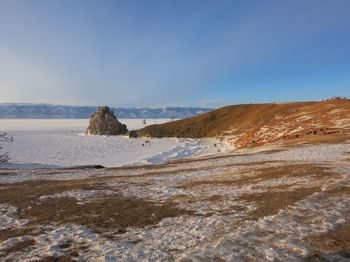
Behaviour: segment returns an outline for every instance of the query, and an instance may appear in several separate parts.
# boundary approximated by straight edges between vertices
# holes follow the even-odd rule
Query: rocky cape
[[[96,112],[93,113],[90,118],[89,125],[85,133],[88,135],[124,135],[128,133],[128,130],[126,125],[121,123],[116,117],[114,113],[110,108],[106,106],[101,106],[103,107],[98,107]]]

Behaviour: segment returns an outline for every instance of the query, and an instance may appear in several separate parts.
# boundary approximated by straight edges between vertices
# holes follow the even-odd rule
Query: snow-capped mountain
[[[96,110],[97,106],[70,106],[62,105],[40,104],[7,103],[0,103],[0,118],[31,119],[80,119],[89,118],[92,113]],[[118,118],[186,118],[210,111],[212,109],[206,108],[173,107],[157,108],[112,108]]]

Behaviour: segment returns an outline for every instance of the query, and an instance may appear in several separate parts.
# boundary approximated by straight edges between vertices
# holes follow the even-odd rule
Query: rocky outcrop
[[[129,131],[128,130],[126,125],[119,122],[114,113],[109,107],[105,106],[101,107],[98,107],[96,112],[95,112],[90,116],[90,120],[89,125],[85,133],[89,135],[121,135],[125,134]]]

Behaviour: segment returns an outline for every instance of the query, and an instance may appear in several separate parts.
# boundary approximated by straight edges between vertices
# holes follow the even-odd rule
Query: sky
[[[48,103],[72,105],[105,105],[125,107],[191,106],[218,107],[231,104],[318,100],[334,96],[350,96],[350,0],[249,0],[245,1],[237,0],[125,0],[121,1],[115,0],[0,0],[0,102]]]

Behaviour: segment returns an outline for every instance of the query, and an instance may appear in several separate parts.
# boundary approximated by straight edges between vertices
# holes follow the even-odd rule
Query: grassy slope
[[[269,104],[251,104],[227,106],[207,113],[190,118],[162,124],[148,126],[142,129],[135,131],[134,135],[140,136],[157,137],[182,137],[191,138],[214,137],[231,136],[240,137],[239,146],[247,146],[249,141],[255,141],[259,144],[278,136],[282,134],[287,134],[292,133],[296,130],[306,131],[321,127],[328,128],[339,128],[339,124],[335,124],[333,120],[343,119],[345,121],[340,128],[346,128],[350,127],[350,100],[331,100],[322,102],[271,103]]]
[[[258,124],[263,120],[265,122],[270,120],[275,114],[312,103],[313,102],[308,102],[304,103],[272,104],[248,104],[228,106],[203,114],[194,117],[162,124],[155,125],[151,125],[137,131],[138,134],[142,136],[161,137],[186,137],[190,138],[213,137],[217,136],[219,133],[227,131],[232,127],[238,128],[240,129],[249,128]]]

